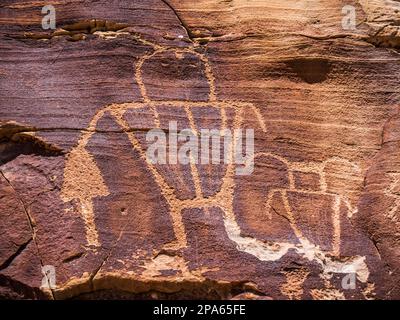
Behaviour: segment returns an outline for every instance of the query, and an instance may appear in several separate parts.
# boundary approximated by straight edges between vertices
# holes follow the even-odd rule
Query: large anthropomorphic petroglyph
[[[85,148],[88,141],[95,131],[98,121],[109,111],[122,129],[126,132],[132,145],[146,161],[148,167],[161,189],[163,194],[171,208],[171,213],[174,223],[174,230],[177,237],[177,248],[186,246],[185,232],[180,217],[180,211],[185,208],[194,208],[218,205],[228,194],[233,185],[234,164],[227,165],[223,186],[220,191],[211,197],[205,198],[202,194],[198,171],[194,165],[190,165],[190,173],[195,183],[196,195],[194,199],[180,201],[170,190],[171,188],[157,169],[146,157],[145,148],[137,138],[124,118],[126,112],[133,109],[141,110],[148,109],[152,111],[154,128],[161,128],[159,113],[157,109],[162,106],[174,109],[180,109],[184,111],[189,122],[190,129],[196,132],[200,129],[196,126],[193,114],[193,109],[210,108],[214,109],[219,113],[218,126],[213,128],[223,131],[228,128],[236,129],[240,128],[243,121],[243,112],[252,112],[257,119],[262,130],[266,132],[265,125],[257,108],[250,103],[235,101],[217,101],[215,93],[214,77],[209,63],[205,55],[201,54],[190,48],[181,49],[160,47],[152,44],[154,51],[140,59],[135,70],[135,77],[143,97],[143,102],[138,102],[119,104],[113,104],[105,107],[98,111],[79,140],[77,145],[70,153],[66,166],[63,196],[66,202],[78,198],[80,202],[82,215],[87,227],[87,239],[88,245],[99,246],[94,217],[92,198],[108,195],[107,187],[102,179],[101,173],[89,153]],[[203,102],[185,101],[152,101],[148,96],[142,77],[142,65],[155,56],[166,52],[172,52],[177,56],[187,54],[195,55],[204,69],[210,88],[208,101]],[[80,178],[73,172],[81,172]],[[232,149],[235,142],[232,140]]]

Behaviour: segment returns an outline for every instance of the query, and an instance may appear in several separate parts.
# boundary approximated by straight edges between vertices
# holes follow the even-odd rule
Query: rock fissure
[[[34,238],[30,238],[27,242],[19,246],[16,252],[8,258],[5,262],[0,265],[0,271],[5,269],[10,265],[11,265],[15,258],[19,256],[22,253],[32,240]]]
[[[40,262],[41,267],[42,271],[44,266],[43,260],[41,256],[38,244],[36,240],[36,224],[28,211],[26,206],[24,202],[18,194],[14,187],[1,170],[0,169],[0,173],[5,180],[14,191],[18,199],[22,206],[28,222],[32,233],[32,239],[36,249],[36,253]],[[49,279],[47,279],[49,284],[50,292],[52,299],[54,299],[53,291],[52,287],[49,281]],[[30,243],[28,242],[25,247]],[[20,253],[23,251],[21,249]],[[24,247],[21,248],[24,249]]]

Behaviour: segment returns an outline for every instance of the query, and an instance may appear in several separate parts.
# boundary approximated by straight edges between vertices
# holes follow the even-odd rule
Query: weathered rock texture
[[[0,297],[11,298],[57,299],[70,298],[135,298],[374,299],[400,299],[400,86],[400,2],[387,0],[236,0],[54,1],[2,0],[0,6]],[[255,128],[255,170],[251,176],[236,176],[232,165],[151,165],[145,161],[145,131],[156,127],[167,129],[169,120],[177,120],[179,128]],[[55,5],[57,30],[43,30],[41,7],[47,4]],[[356,7],[357,30],[343,30],[341,23],[345,4]],[[51,265],[56,270],[56,286],[47,290],[41,267]],[[356,273],[356,288],[343,288],[341,282],[349,272]]]

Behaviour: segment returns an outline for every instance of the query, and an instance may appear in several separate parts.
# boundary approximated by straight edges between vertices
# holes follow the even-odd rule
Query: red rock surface
[[[299,299],[400,299],[400,144],[400,58],[399,1],[289,0],[244,0],[48,1],[2,0],[0,10],[0,297],[15,299],[116,298]],[[169,121],[177,121],[179,128],[255,128],[255,170],[250,176],[235,176],[233,165],[152,165],[145,161],[146,131],[153,128],[168,129]],[[56,10],[57,30],[43,30],[41,8],[52,3]],[[356,7],[357,30],[342,30],[343,6]],[[54,266],[56,284],[47,288],[50,280],[43,275],[43,266]],[[342,279],[355,272],[355,288],[343,288]]]

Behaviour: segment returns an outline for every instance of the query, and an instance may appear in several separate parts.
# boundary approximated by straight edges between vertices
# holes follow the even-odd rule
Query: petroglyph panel
[[[84,5],[57,2],[57,29],[44,31],[39,24],[40,13],[33,2],[4,2],[0,35],[0,71],[0,153],[0,193],[3,223],[0,239],[0,297],[34,298],[115,297],[127,295],[131,298],[322,299],[390,299],[399,297],[400,171],[399,146],[399,65],[397,28],[399,19],[391,5],[361,1],[357,8],[359,24],[356,32],[342,33],[341,1],[280,1],[152,1],[88,2]],[[254,172],[238,176],[236,163],[224,163],[222,145],[219,163],[153,164],[146,153],[151,145],[145,136],[150,129],[162,129],[169,141],[173,121],[179,130],[190,129],[200,138],[202,129],[225,130],[254,129]],[[55,289],[40,289],[43,265],[53,265],[58,275]],[[342,285],[342,278],[354,273],[356,289],[346,290]],[[375,13],[387,17],[376,30]],[[231,152],[238,139],[235,135],[228,145]]]

